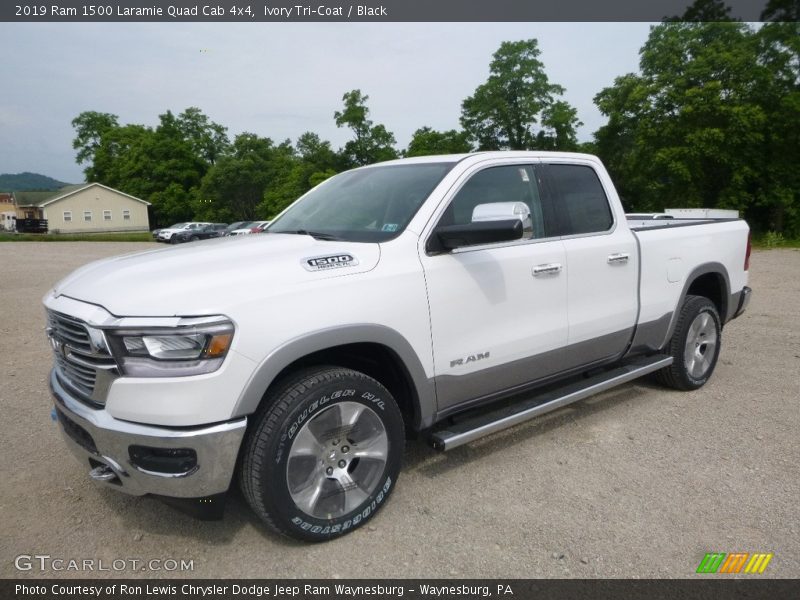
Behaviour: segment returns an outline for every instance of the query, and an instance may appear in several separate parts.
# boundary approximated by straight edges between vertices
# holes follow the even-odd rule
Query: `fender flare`
[[[384,346],[396,354],[404,367],[415,392],[411,400],[414,410],[415,425],[419,430],[432,426],[436,408],[436,397],[434,379],[428,376],[417,354],[410,343],[398,332],[384,325],[364,323],[333,327],[306,333],[279,346],[273,350],[261,361],[237,400],[232,416],[234,418],[251,414],[256,411],[266,391],[280,373],[287,367],[296,361],[313,353],[349,344],[360,343],[372,343]]]
[[[736,307],[731,301],[731,288],[730,279],[727,269],[723,264],[716,262],[708,262],[695,267],[686,278],[682,291],[678,299],[677,305],[672,315],[667,331],[666,335],[660,347],[663,348],[668,344],[674,332],[680,312],[682,306],[688,293],[689,288],[700,276],[708,274],[721,275],[723,282],[723,288],[721,298],[721,305],[720,318],[723,324],[730,320],[731,316],[731,306],[735,312]]]

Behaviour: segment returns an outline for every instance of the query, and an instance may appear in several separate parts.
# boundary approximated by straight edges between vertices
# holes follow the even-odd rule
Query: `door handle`
[[[556,274],[560,272],[562,268],[562,265],[558,263],[550,263],[548,264],[541,264],[534,267],[532,271],[533,276],[539,276]]]
[[[607,261],[608,264],[615,264],[626,263],[629,259],[629,254],[625,253],[616,253],[608,256]]]

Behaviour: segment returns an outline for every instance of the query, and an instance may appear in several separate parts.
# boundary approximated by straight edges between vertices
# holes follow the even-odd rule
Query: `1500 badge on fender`
[[[357,259],[351,255],[346,253],[304,259],[304,263],[305,270],[314,271],[328,270],[332,269],[355,266],[359,264]]]

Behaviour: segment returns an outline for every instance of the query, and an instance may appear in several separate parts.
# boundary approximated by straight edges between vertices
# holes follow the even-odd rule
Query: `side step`
[[[655,355],[650,357],[639,359],[625,365],[579,381],[568,384],[562,387],[514,404],[475,417],[471,417],[433,432],[430,437],[431,444],[436,450],[446,451],[542,415],[671,365],[674,358],[664,355]]]

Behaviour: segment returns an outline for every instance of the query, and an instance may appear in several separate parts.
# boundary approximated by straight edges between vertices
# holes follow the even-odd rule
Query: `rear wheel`
[[[687,296],[682,307],[674,333],[668,347],[669,353],[673,358],[673,364],[656,373],[657,379],[666,386],[681,390],[693,390],[702,387],[712,375],[719,355],[721,344],[721,321],[715,305],[707,298],[700,296]]]
[[[345,534],[364,524],[384,505],[398,478],[404,443],[404,432],[402,416],[392,396],[380,383],[360,372],[336,367],[324,367],[301,371],[287,378],[265,399],[264,406],[254,417],[254,424],[246,439],[240,474],[240,483],[248,502],[265,523],[278,532],[306,541],[323,541]]]

